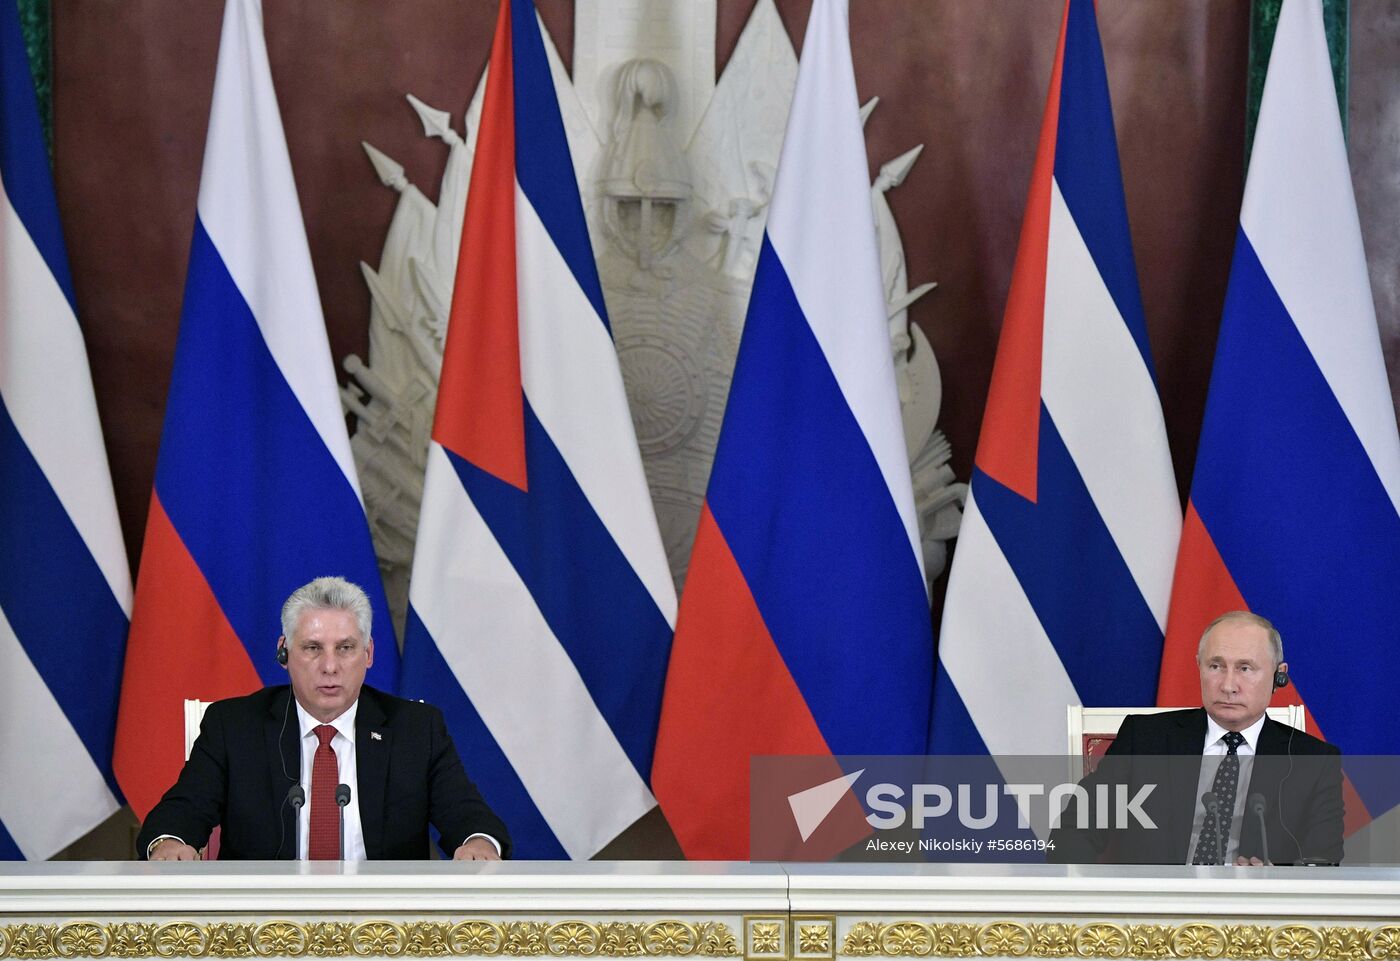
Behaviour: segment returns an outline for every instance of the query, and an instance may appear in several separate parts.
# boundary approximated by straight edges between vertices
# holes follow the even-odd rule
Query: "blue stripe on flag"
[[[578,671],[599,710],[643,780],[649,780],[672,629],[595,511],[526,399],[525,424],[529,493],[502,482],[444,448],[466,491]]]
[[[124,643],[128,627],[125,613],[75,525],[18,432],[5,404],[0,398],[0,526],[0,604],[22,647],[63,711],[113,793],[121,797],[111,768]]]
[[[594,255],[579,196],[576,177],[546,53],[532,0],[512,0],[511,7],[517,181],[605,327],[610,327]]]
[[[911,542],[876,460],[798,304],[783,265],[765,233],[736,368],[707,495],[708,504],[748,584],[761,615],[834,754],[923,753],[927,746],[933,649],[914,650],[908,638],[929,634],[927,596]],[[878,705],[888,710],[852,709],[852,705]],[[879,611],[880,621],[866,620],[868,611]]]
[[[1374,689],[1375,679],[1400,677],[1400,646],[1393,642],[1400,614],[1400,519],[1365,451],[1268,277],[1243,229],[1238,235],[1191,499],[1249,607],[1272,620],[1282,632],[1287,657],[1305,702],[1327,737],[1349,754],[1388,755],[1400,753],[1400,726],[1376,721],[1376,704],[1355,692]]]
[[[1163,635],[1103,520],[1047,409],[1041,405],[1037,503],[1031,503],[975,467],[971,486],[978,507],[1081,698],[1086,706],[1154,704]]]
[[[990,754],[955,685],[947,673],[941,658],[936,663],[933,690],[932,729],[929,752],[933,754],[966,755]]]
[[[444,715],[456,747],[471,777],[492,809],[505,821],[511,836],[513,858],[567,860],[569,856],[550,829],[508,760],[497,744],[441,654],[430,633],[410,605],[405,626],[403,697],[422,700],[439,708]]]
[[[203,225],[197,217],[155,484],[163,505],[265,683],[286,681],[271,653],[280,630],[279,609],[267,599],[281,599],[315,577],[337,573],[359,584],[370,596],[379,643],[366,681],[384,690],[398,690],[397,646],[363,510],[355,493],[276,365],[258,326]]]
[[[25,860],[24,856],[5,827],[3,821],[0,821],[0,861]]]
[[[1070,0],[1058,122],[1054,176],[1077,227],[1104,282],[1132,336],[1155,383],[1155,375],[1133,254],[1106,73],[1092,0]]]
[[[75,301],[56,203],[47,149],[44,141],[28,58],[14,0],[5,0],[0,18],[0,174],[9,203],[47,264],[50,272],[76,313]]]

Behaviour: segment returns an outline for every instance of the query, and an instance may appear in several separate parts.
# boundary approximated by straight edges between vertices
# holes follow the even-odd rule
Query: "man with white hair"
[[[428,824],[438,828],[444,853],[458,860],[494,860],[509,855],[509,835],[465,773],[440,712],[429,705],[397,698],[363,685],[374,655],[370,603],[363,590],[341,577],[321,577],[294,591],[283,606],[275,658],[289,673],[290,683],[212,704],[205,713],[199,737],[177,781],[146,818],[138,839],[138,852],[152,860],[194,860],[216,826],[221,826],[220,859],[421,859],[429,854]]]
[[[1340,751],[1336,746],[1268,718],[1265,712],[1275,690],[1289,684],[1281,637],[1269,620],[1247,611],[1231,611],[1215,619],[1203,633],[1197,653],[1203,708],[1127,717],[1096,771],[1083,782],[1092,800],[1096,785],[1127,786],[1131,797],[1150,784],[1143,808],[1155,826],[1148,828],[1132,818],[1108,828],[1079,827],[1074,803],[1063,812],[1048,859],[1060,863],[1107,862],[1260,865],[1267,863],[1340,863],[1343,855],[1343,814]]]

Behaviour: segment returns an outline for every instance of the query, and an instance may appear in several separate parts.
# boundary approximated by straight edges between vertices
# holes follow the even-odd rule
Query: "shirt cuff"
[[[161,835],[151,841],[146,850],[146,859],[149,860],[156,846],[161,842],[168,839],[177,841],[182,844],[186,843],[181,838],[171,835]]]
[[[474,833],[466,838],[461,844],[465,844],[475,838],[482,838],[488,841],[495,849],[497,856],[500,857],[502,853],[500,843],[493,837],[484,833]]]

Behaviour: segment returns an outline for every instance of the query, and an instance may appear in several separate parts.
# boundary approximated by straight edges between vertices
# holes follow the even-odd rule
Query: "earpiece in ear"
[[[276,653],[276,659],[279,664],[286,667],[289,658],[288,651],[285,644],[279,644]]]
[[[1273,688],[1277,690],[1288,686],[1289,682],[1289,676],[1286,670],[1280,669],[1275,671],[1273,679]]]

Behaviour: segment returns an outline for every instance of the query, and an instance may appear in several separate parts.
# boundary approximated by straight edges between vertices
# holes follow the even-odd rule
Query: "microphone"
[[[341,860],[345,861],[345,818],[344,811],[351,799],[351,788],[346,784],[342,783],[337,785],[335,792],[335,799],[338,809]]]
[[[306,801],[306,794],[304,788],[298,783],[294,783],[287,792],[286,802],[290,804],[293,810],[293,850],[292,859],[296,860],[300,858],[299,839],[299,813]],[[279,841],[279,857],[281,848]]]
[[[1269,853],[1266,828],[1264,818],[1266,807],[1266,799],[1262,793],[1254,792],[1247,797],[1246,806],[1249,812],[1257,818],[1260,831],[1260,838],[1262,858],[1266,865],[1271,864]]]
[[[1201,802],[1208,816],[1213,818],[1216,825],[1217,844],[1219,863],[1223,864],[1226,840],[1225,833],[1220,830],[1221,826],[1219,812],[1219,804],[1216,794],[1212,791],[1206,791],[1201,797]]]

